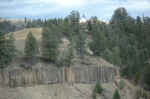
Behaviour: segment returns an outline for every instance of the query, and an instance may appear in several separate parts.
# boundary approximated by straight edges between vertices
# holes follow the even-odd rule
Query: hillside
[[[25,41],[26,37],[29,32],[32,32],[34,36],[35,36],[37,40],[40,40],[41,36],[42,28],[25,28],[25,29],[14,32],[13,32],[15,40],[16,40],[15,43],[16,47],[19,51],[23,52],[24,48]]]
[[[108,22],[103,22],[96,16],[88,19],[84,16],[85,20],[82,20],[79,11],[72,11],[70,14],[63,18],[44,19],[29,19],[25,18],[24,20],[14,19],[7,20],[3,19],[0,19],[0,99],[150,99],[150,61],[149,63],[150,55],[150,17],[144,17],[137,16],[137,18],[130,16],[125,8],[122,7],[115,10],[112,16]]]
[[[38,39],[42,37],[41,36],[42,28],[25,28],[25,29],[14,32],[13,33],[16,40],[25,40],[26,37],[29,32],[32,32],[34,36]]]

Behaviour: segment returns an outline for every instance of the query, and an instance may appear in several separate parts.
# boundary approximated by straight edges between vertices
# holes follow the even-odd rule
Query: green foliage
[[[3,33],[0,32],[0,68],[4,68],[6,64],[8,64],[7,56],[7,52],[5,51],[7,51],[6,44],[6,39]]]
[[[110,23],[107,28],[106,27],[108,41],[107,45],[108,45],[104,51],[102,56],[111,63],[119,65],[121,70],[121,75],[131,79],[134,79],[136,83],[141,82],[138,80],[141,80],[141,75],[146,75],[143,73],[144,69],[143,68],[148,66],[146,65],[150,57],[150,50],[149,43],[150,45],[149,38],[150,38],[149,34],[150,32],[148,28],[150,25],[150,18],[146,17],[143,17],[143,19],[140,17],[139,16],[135,19],[129,16],[125,8],[118,8],[114,13],[111,20],[110,19]],[[146,71],[147,73],[150,71]],[[142,76],[143,78],[145,77],[143,76]],[[145,83],[147,82],[146,80]]]
[[[85,53],[86,55],[86,50],[85,46],[86,42],[86,36],[85,31],[82,25],[81,28],[75,39],[75,46],[77,53],[80,57],[80,58],[84,58]]]
[[[113,63],[113,58],[114,60],[113,56],[113,52],[107,48],[108,49],[105,49],[102,55],[102,57],[111,63]]]
[[[103,89],[100,83],[101,82],[97,82],[94,90],[96,93],[101,94],[103,91]]]
[[[147,65],[144,69],[142,73],[143,74],[142,79],[142,80],[145,84],[145,86],[143,86],[147,89],[150,89],[150,65]]]
[[[93,99],[96,99],[97,94],[102,94],[103,90],[102,86],[101,86],[100,82],[97,82],[93,91],[92,96]]]
[[[29,32],[26,39],[25,43],[24,54],[25,52],[25,57],[31,58],[35,58],[35,57],[38,53],[38,46],[36,38],[35,38],[31,32]]]
[[[80,20],[80,13],[77,11],[72,11],[68,17],[68,19],[70,27],[71,33],[69,33],[73,36],[77,34],[78,34],[80,29],[79,30],[80,26],[79,28],[80,24],[79,25]]]
[[[150,24],[150,18],[146,17],[140,18],[142,17],[133,18],[129,15],[125,8],[119,8],[115,10],[115,11],[108,25],[100,21],[97,17],[93,17],[85,23],[80,23],[80,13],[77,11],[72,11],[66,18],[62,19],[51,19],[43,21],[39,19],[31,21],[26,19],[25,24],[29,27],[39,27],[43,26],[42,38],[41,47],[42,58],[52,62],[58,61],[59,66],[69,66],[72,64],[72,60],[74,56],[74,50],[75,48],[77,53],[82,59],[86,52],[85,44],[86,46],[86,42],[84,41],[88,39],[89,44],[88,46],[95,56],[99,56],[103,58],[113,64],[120,66],[121,74],[123,76],[135,80],[135,82],[142,82],[142,85],[147,88],[150,88],[149,71],[150,47],[150,28],[149,30]],[[15,49],[13,36],[8,37],[4,37],[5,31],[0,34],[0,67],[3,68],[12,61],[15,54]],[[70,40],[71,44],[74,43],[73,47],[69,47],[66,52],[65,50],[60,58],[58,56],[58,51],[57,51],[61,37],[65,37]],[[34,40],[27,40],[26,43],[25,48],[28,47],[25,51],[26,56],[37,56],[36,50],[36,46],[34,38],[30,37]],[[6,33],[8,27],[10,31],[13,27],[9,26],[9,22],[5,22],[0,25],[0,30],[3,31],[3,28],[6,27]]]
[[[124,29],[124,25],[126,25],[124,23],[128,21],[126,19],[128,18],[128,14],[125,8],[119,8],[117,9],[116,9],[113,15],[111,21],[110,19],[110,23],[117,24],[119,28]]]
[[[92,96],[93,99],[96,99],[96,93],[97,92],[93,91]]]
[[[116,89],[113,96],[113,99],[121,99],[120,96],[120,95],[117,89]]]
[[[104,34],[104,29],[103,24],[93,24],[92,29],[92,42],[90,44],[90,49],[93,51],[94,55],[99,56],[101,56],[107,45],[107,40],[105,32]]]
[[[138,84],[139,84],[139,83],[141,79],[140,71],[139,73],[138,71],[135,75],[135,83]]]
[[[136,91],[136,99],[142,99],[140,98],[145,99],[150,99],[147,97],[149,97],[148,93],[143,89],[142,88],[138,88]]]
[[[16,50],[17,52],[15,45],[14,41],[15,43],[15,37],[14,39],[13,33],[12,33],[8,35],[8,38],[6,42],[7,44],[7,48],[8,52],[6,52],[10,55],[9,56],[8,58],[11,62],[13,59],[16,55]]]
[[[115,64],[119,66],[121,66],[121,60],[120,53],[121,55],[119,47],[115,47],[113,48],[111,49],[113,50],[106,48],[102,54],[102,57],[108,61],[113,64]]]
[[[57,58],[57,66],[60,67],[65,66],[70,67],[72,63],[74,56],[74,49],[73,44],[70,44],[68,48],[61,53],[60,54]]]
[[[61,31],[63,35],[69,38],[70,38],[72,32],[71,27],[71,25],[69,23],[69,19],[67,18],[65,18],[62,23],[61,26]]]
[[[0,32],[5,33],[5,34],[10,32],[14,32],[16,30],[16,26],[12,24],[10,23],[12,22],[7,21],[3,21],[1,22],[0,23]]]
[[[57,50],[59,42],[58,38],[58,34],[57,29],[55,25],[51,25],[48,29],[46,26],[43,30],[42,35],[42,54],[43,58],[44,58],[49,61],[54,62],[55,62],[58,54],[56,53],[58,53]]]
[[[8,47],[11,51],[11,55],[12,57],[16,55],[16,47],[14,43],[15,43],[15,39],[13,35],[13,33],[11,33],[8,37],[8,46],[10,47]]]
[[[8,64],[12,61],[15,56],[16,48],[15,50],[13,35],[12,34],[7,37],[4,35],[5,34],[0,32],[0,68],[2,69],[8,66]]]

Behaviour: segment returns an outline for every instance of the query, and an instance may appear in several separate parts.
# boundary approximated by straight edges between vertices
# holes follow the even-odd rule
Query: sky
[[[84,15],[85,15],[87,19],[91,17],[92,16],[97,16],[100,20],[109,21],[115,9],[122,7],[126,8],[129,14],[130,15],[134,17],[139,16],[150,16],[150,0],[0,0],[0,17],[7,18],[25,18],[23,17],[32,18],[56,18],[62,18],[68,15],[72,10],[76,10],[80,12],[81,16]]]

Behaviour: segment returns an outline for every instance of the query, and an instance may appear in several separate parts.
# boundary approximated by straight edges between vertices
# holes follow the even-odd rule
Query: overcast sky
[[[114,10],[119,7],[125,7],[128,11],[130,15],[134,17],[138,15],[140,16],[144,15],[146,16],[150,16],[150,0],[0,0],[0,17],[11,18],[23,18],[26,16],[30,18],[46,18],[63,17],[67,15],[73,10],[78,10],[82,16],[83,14],[88,18],[92,16],[97,16],[99,19],[107,21],[111,18],[112,15]]]

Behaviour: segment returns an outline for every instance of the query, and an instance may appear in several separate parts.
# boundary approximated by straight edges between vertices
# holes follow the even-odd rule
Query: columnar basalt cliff
[[[45,84],[68,83],[72,84],[77,83],[96,83],[96,81],[100,81],[103,83],[107,82],[111,82],[114,81],[115,77],[116,77],[117,69],[113,67],[101,66],[94,66],[89,67],[85,66],[81,67],[71,67],[69,68],[65,67],[59,68],[52,66],[43,66],[40,68],[34,68],[26,70],[21,68],[17,69],[7,70],[1,70],[0,75],[0,85],[13,87],[22,86],[29,86],[39,84]]]

